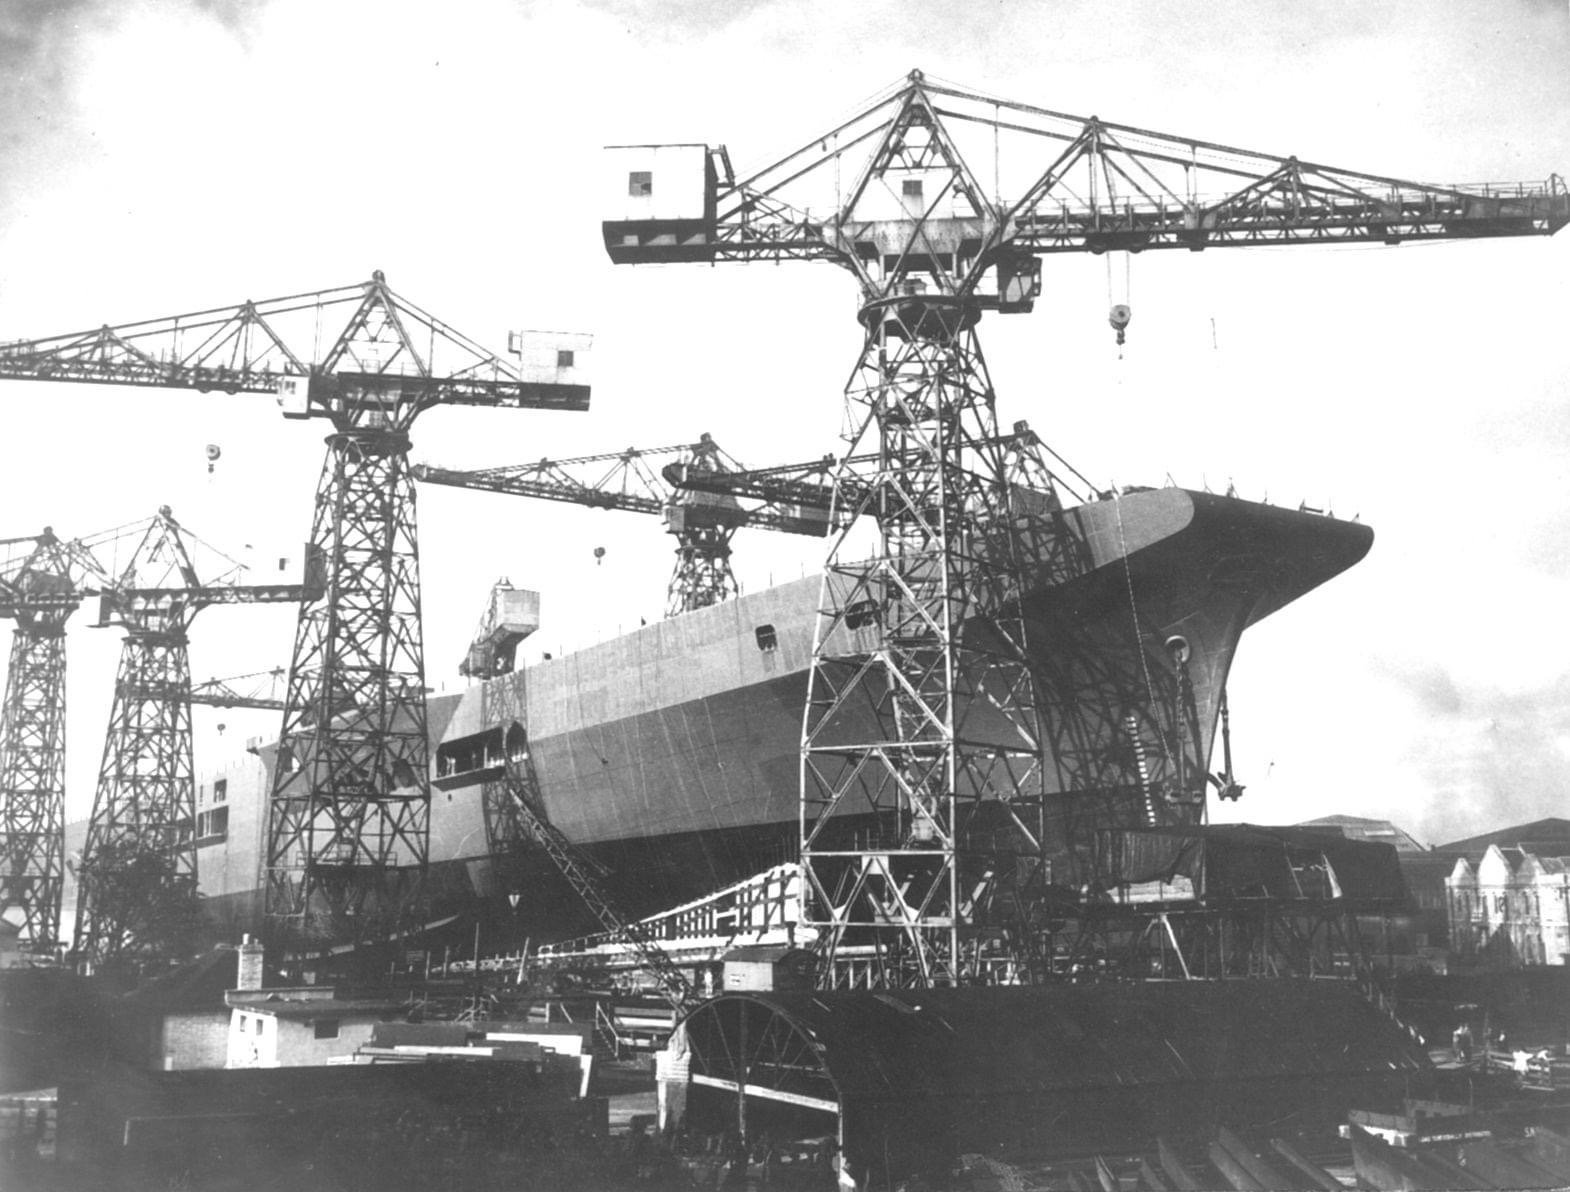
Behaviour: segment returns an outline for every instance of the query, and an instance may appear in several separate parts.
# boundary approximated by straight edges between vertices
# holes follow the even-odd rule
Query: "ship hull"
[[[1020,596],[1048,761],[1045,778],[1048,848],[1061,875],[1074,872],[1073,846],[1096,828],[1195,823],[1203,819],[1212,750],[1227,675],[1244,629],[1360,560],[1373,540],[1366,526],[1178,488],[1136,492],[1049,515],[1054,519]],[[810,577],[679,616],[494,681],[518,684],[546,814],[598,866],[607,894],[630,915],[645,915],[705,894],[793,856],[797,846],[800,738],[822,580]],[[476,745],[495,729],[483,711],[494,704],[477,685],[458,696],[434,698],[429,710],[434,768],[429,881],[434,916],[480,914],[535,940],[565,938],[594,928],[571,892],[536,851],[502,859],[487,856],[480,784],[499,775]],[[226,836],[199,848],[199,877],[216,933],[229,937],[260,925],[260,854],[273,751],[264,747],[202,780],[199,802],[210,807],[220,779],[229,810]],[[835,645],[851,653],[870,644],[847,639]]]

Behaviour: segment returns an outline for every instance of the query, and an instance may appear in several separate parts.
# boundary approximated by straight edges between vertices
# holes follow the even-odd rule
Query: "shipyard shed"
[[[1277,903],[1338,901],[1348,909],[1382,913],[1410,908],[1411,897],[1393,845],[1348,839],[1309,829],[1238,824],[1161,828],[1131,828],[1097,833],[1098,871],[1109,876],[1112,884],[1132,892],[1141,886],[1151,900],[1207,899],[1213,902],[1268,901]]]
[[[1212,1136],[1217,1126],[1334,1127],[1351,1105],[1398,1094],[1408,1077],[1429,1067],[1426,1053],[1348,983],[1279,979],[943,989],[899,992],[725,993],[691,1013],[673,1047],[686,1062],[666,1067],[676,1087],[664,1099],[690,1132],[780,1140],[835,1137],[846,1179],[877,1184],[919,1175],[942,1179],[959,1154],[980,1153],[1015,1162],[1124,1151],[1151,1145],[1157,1136]]]

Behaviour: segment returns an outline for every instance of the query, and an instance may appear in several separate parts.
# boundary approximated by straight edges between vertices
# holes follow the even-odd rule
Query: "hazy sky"
[[[91,2],[0,5],[0,338],[23,338],[350,283],[383,268],[395,289],[482,342],[500,347],[509,328],[563,327],[594,332],[594,409],[588,414],[435,410],[416,426],[415,458],[468,467],[691,440],[704,430],[757,466],[835,450],[844,383],[860,345],[852,280],[827,265],[611,267],[601,245],[600,146],[655,141],[726,143],[739,168],[800,145],[918,66],[934,77],[1042,106],[1374,172],[1444,182],[1539,180],[1570,169],[1570,29],[1565,0],[1171,3],[703,3]],[[1336,811],[1393,818],[1428,843],[1564,811],[1570,764],[1570,406],[1567,396],[1570,231],[1547,241],[1152,254],[1133,261],[1127,295],[1100,258],[1051,257],[1036,313],[982,324],[1002,421],[1024,418],[1097,482],[1237,486],[1241,494],[1359,514],[1377,533],[1367,561],[1245,636],[1231,684],[1236,766],[1250,793],[1223,816],[1286,823]],[[149,514],[163,503],[214,545],[268,559],[305,537],[326,423],[284,423],[268,399],[0,382],[0,538],[53,526],[71,536]],[[545,626],[529,654],[586,643],[661,613],[670,547],[655,520],[423,488],[420,518],[429,681],[456,687],[456,663],[495,577],[543,590]],[[119,640],[79,614],[72,635],[70,814],[90,804]],[[286,609],[210,609],[197,621],[191,654],[198,679],[287,663],[293,620]],[[737,570],[749,588],[817,567],[822,544],[756,534],[737,540]],[[275,728],[275,716],[198,711],[198,767]],[[1135,317],[1121,361],[1105,321],[1110,297],[1131,302]],[[209,476],[205,444],[224,450]]]

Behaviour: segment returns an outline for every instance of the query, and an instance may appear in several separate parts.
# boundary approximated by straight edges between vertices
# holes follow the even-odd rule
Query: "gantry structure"
[[[96,791],[81,863],[74,949],[80,960],[98,966],[173,960],[195,945],[198,867],[188,634],[197,613],[212,605],[291,603],[320,599],[323,581],[320,557],[308,552],[304,584],[241,584],[241,568],[225,557],[217,574],[202,575],[193,556],[199,541],[185,531],[166,505],[151,519],[123,572],[101,590],[100,625],[125,629]]]
[[[193,705],[268,711],[283,711],[285,707],[282,691],[287,679],[287,669],[280,666],[268,670],[221,678],[213,678],[191,686],[191,701]]]
[[[515,361],[493,353],[393,291],[379,270],[367,282],[0,345],[0,377],[265,394],[276,397],[286,418],[325,418],[333,426],[316,492],[310,540],[325,568],[322,595],[301,604],[273,776],[263,865],[267,935],[283,950],[384,937],[417,922],[421,884],[428,860],[430,786],[414,488],[408,458],[411,428],[418,415],[440,404],[585,411],[589,400],[582,336],[518,334]]]
[[[745,470],[706,433],[695,443],[648,449],[631,448],[617,452],[478,469],[457,469],[428,464],[415,465],[414,476],[420,482],[659,516],[676,542],[675,563],[668,587],[666,616],[673,616],[733,599],[739,589],[730,563],[735,531],[747,527],[820,537],[828,533],[827,502],[818,507],[764,500],[744,507],[733,495],[675,486],[666,476],[673,467],[683,475],[740,475]]]
[[[0,914],[16,918],[21,948],[40,957],[52,954],[59,943],[64,876],[64,838],[66,666],[65,635],[68,618],[79,606],[89,587],[110,582],[92,548],[113,536],[115,532],[88,540],[61,540],[47,526],[39,536],[0,541],[9,556],[0,567],[0,615],[15,620],[0,729]]]
[[[1004,515],[1010,497],[1004,458],[995,445],[995,396],[975,328],[983,312],[1027,313],[1040,292],[1040,258],[1050,254],[1549,235],[1570,220],[1565,182],[1464,187],[1427,185],[1057,112],[940,84],[916,71],[856,114],[760,169],[738,177],[725,147],[684,145],[615,147],[626,189],[602,232],[613,262],[820,261],[848,270],[859,286],[863,347],[846,390],[848,459],[865,452],[877,463],[839,468],[837,504],[847,526],[863,513],[876,518],[881,543],[872,560],[852,556],[844,531],[830,540],[802,740],[801,849],[810,911],[831,971],[843,949],[870,951],[885,983],[949,984],[982,978],[996,928],[968,895],[1001,861],[987,842],[1004,826],[1028,853],[1045,850],[1044,779],[1053,727],[1018,611],[1018,594],[1036,570]],[[1200,823],[1204,798],[1162,804],[1159,823]],[[1136,643],[1133,660],[1164,644]],[[1113,309],[1112,322],[1121,333],[1128,311]],[[1053,831],[1078,830],[1058,815]]]

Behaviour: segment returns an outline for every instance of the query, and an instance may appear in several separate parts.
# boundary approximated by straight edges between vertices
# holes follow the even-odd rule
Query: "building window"
[[[923,184],[920,178],[907,178],[902,181],[902,195],[907,199],[920,200],[923,195]]]
[[[197,842],[200,847],[220,842],[227,838],[228,806],[219,806],[203,812],[199,812],[197,818]]]
[[[253,1033],[259,1036],[263,1033],[263,1022],[262,1017],[258,1016],[253,1019]]]
[[[557,352],[557,368],[572,368],[575,364],[575,354],[573,350],[565,349],[559,349]]]
[[[648,171],[633,171],[629,173],[628,194],[632,197],[648,197],[652,195],[652,173]]]
[[[771,624],[764,624],[755,627],[755,636],[758,647],[761,651],[768,652],[774,651],[778,645],[776,628]]]
[[[314,1021],[314,1038],[318,1040],[335,1039],[339,1037],[339,1019],[323,1019]]]
[[[213,786],[212,801],[215,803],[225,803],[227,795],[227,779],[219,779],[214,782]]]

